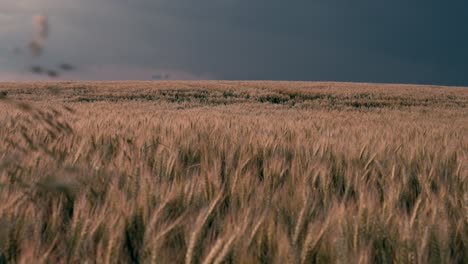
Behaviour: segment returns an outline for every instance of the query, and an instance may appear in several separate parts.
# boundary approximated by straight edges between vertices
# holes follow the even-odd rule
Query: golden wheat
[[[468,185],[468,88],[456,87],[340,83],[212,81],[188,82],[162,81],[158,82],[86,82],[0,83],[0,263],[30,262],[179,263],[301,263],[331,262],[372,263],[468,263],[467,189]]]

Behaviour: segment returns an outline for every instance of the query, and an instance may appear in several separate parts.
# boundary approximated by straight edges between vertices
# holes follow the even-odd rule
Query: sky
[[[353,0],[122,0],[0,0],[0,81],[49,79],[29,72],[30,65],[42,65],[51,69],[64,62],[73,64],[76,70],[60,75],[60,79],[81,80],[146,80],[166,78],[171,79],[275,80],[339,81],[434,84],[468,86],[468,1],[456,0]],[[34,36],[33,17],[39,14],[47,16],[51,31],[44,43],[44,51],[40,57],[32,57],[27,46]]]

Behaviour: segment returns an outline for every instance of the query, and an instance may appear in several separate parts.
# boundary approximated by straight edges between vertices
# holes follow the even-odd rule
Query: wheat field
[[[468,263],[468,88],[387,84],[307,82],[227,81],[160,81],[156,82],[68,82],[0,83],[0,263],[425,263]]]

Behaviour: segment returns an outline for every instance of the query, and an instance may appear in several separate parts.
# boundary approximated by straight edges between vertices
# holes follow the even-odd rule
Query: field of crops
[[[50,83],[0,83],[0,263],[337,263],[468,263],[468,88],[450,87],[342,83],[206,81],[191,82],[162,81],[158,82],[72,82]]]

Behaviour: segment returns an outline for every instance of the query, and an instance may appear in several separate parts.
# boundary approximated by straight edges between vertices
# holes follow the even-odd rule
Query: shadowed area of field
[[[106,102],[147,101],[175,103],[188,107],[207,105],[217,105],[251,103],[269,103],[302,109],[306,108],[333,109],[341,110],[348,109],[383,108],[398,109],[412,107],[431,107],[466,108],[468,104],[468,93],[465,87],[424,86],[416,85],[343,83],[321,82],[288,82],[254,81],[173,81],[147,82],[141,81],[115,82],[77,82],[37,83],[8,83],[0,84],[0,90],[7,92],[13,98],[35,100],[50,100],[66,102]]]
[[[81,82],[0,83],[0,249],[0,262],[80,262],[243,263],[387,263],[468,263],[467,191],[468,173],[468,88],[385,84],[244,81]]]

